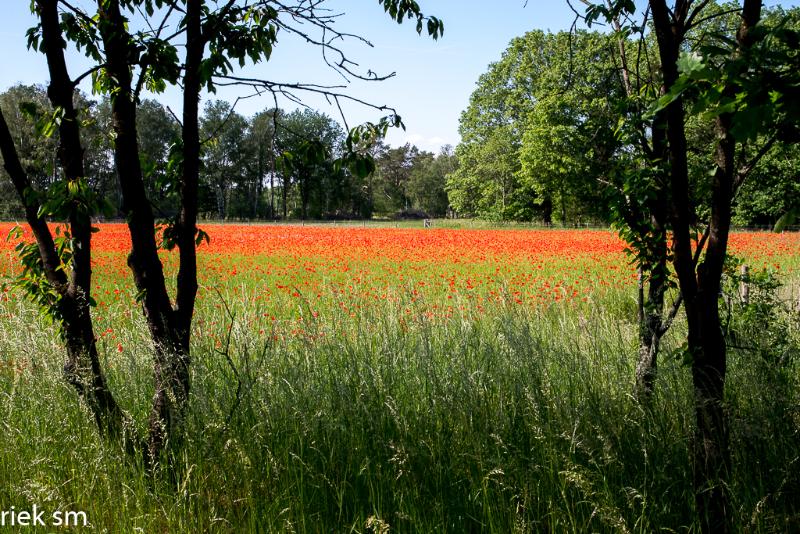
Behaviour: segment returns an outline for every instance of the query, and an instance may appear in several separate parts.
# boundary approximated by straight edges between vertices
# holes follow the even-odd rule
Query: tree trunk
[[[664,333],[663,327],[664,323],[663,318],[665,296],[669,274],[667,266],[666,245],[666,230],[661,226],[664,244],[660,250],[654,251],[659,254],[654,264],[649,270],[649,275],[647,297],[642,306],[639,325],[639,358],[636,370],[636,398],[645,405],[651,404],[657,372],[657,359],[661,339]]]
[[[683,102],[679,97],[666,108],[672,201],[673,261],[678,277],[686,311],[688,327],[688,346],[692,359],[692,374],[695,402],[696,428],[692,454],[697,512],[704,532],[727,532],[731,529],[729,500],[726,491],[726,482],[730,468],[729,434],[724,404],[724,391],[726,371],[726,347],[720,320],[718,299],[730,228],[734,175],[735,140],[731,134],[731,114],[721,114],[716,121],[717,145],[715,159],[717,167],[712,180],[711,209],[708,244],[704,262],[696,268],[691,248],[690,227],[694,214],[690,207]],[[671,14],[664,0],[650,0],[654,26],[658,42],[665,88],[669,90],[678,79],[677,58],[684,40],[684,25],[689,9],[689,2]],[[750,30],[760,20],[761,4],[760,0],[745,0],[741,13],[742,20],[737,37],[739,51],[751,44]]]
[[[288,193],[288,178],[284,177],[282,181],[282,186],[283,208],[283,219],[286,220],[288,211],[287,201]]]
[[[157,359],[154,370],[156,388],[150,420],[150,452],[153,457],[159,456],[168,437],[176,437],[176,431],[181,427],[190,391],[190,348],[191,328],[198,286],[196,242],[200,160],[199,103],[202,82],[200,72],[206,42],[201,23],[203,4],[202,0],[187,0],[186,5],[186,55],[183,85],[183,121],[182,128],[183,150],[183,172],[181,186],[181,209],[177,226],[180,261],[177,281],[174,328],[177,340],[176,351]]]
[[[272,169],[270,173],[270,218],[275,220],[275,202],[274,179],[275,175],[274,164],[274,157],[273,155],[272,165]]]
[[[301,200],[301,220],[306,220],[307,216],[307,209],[309,202],[310,193],[309,188],[309,177],[307,176],[301,179],[300,179],[298,184]]]
[[[156,243],[154,219],[150,203],[147,197],[140,163],[136,126],[136,107],[131,88],[132,82],[129,65],[128,35],[117,0],[98,2],[98,9],[105,23],[100,25],[106,53],[108,71],[116,82],[115,91],[111,101],[113,124],[115,134],[114,157],[123,197],[122,210],[127,219],[132,242],[132,250],[128,259],[137,289],[142,296],[142,305],[154,348],[154,373],[155,391],[150,423],[150,435],[148,449],[148,459],[151,465],[158,461],[168,432],[177,424],[188,394],[188,388],[176,369],[188,354],[188,339],[183,339],[177,304],[173,311]],[[180,304],[181,274],[186,268],[182,247],[178,286]],[[178,241],[181,246],[182,235],[178,227]],[[184,197],[182,214],[187,202]]]
[[[663,317],[665,296],[670,275],[668,265],[667,212],[668,213],[667,195],[662,186],[656,185],[658,193],[648,204],[649,217],[643,214],[633,214],[629,223],[630,227],[637,227],[638,221],[650,221],[644,227],[638,226],[640,236],[651,236],[646,241],[644,253],[649,260],[647,265],[648,289],[646,301],[640,293],[641,305],[639,312],[639,359],[636,370],[636,398],[646,406],[651,404],[655,386],[660,341],[669,326],[665,326]],[[669,148],[666,135],[667,126],[665,112],[657,112],[652,124],[652,158],[651,167],[656,168],[669,157]],[[667,177],[665,172],[661,177],[663,183],[667,182]],[[626,77],[626,91],[630,89]]]
[[[552,225],[552,218],[553,206],[551,197],[548,195],[544,197],[542,202],[543,218],[544,224],[548,226]]]
[[[224,221],[226,218],[226,188],[224,184],[218,184],[216,187],[217,215],[219,219]]]
[[[62,334],[66,342],[68,355],[64,367],[65,377],[75,388],[90,408],[101,431],[109,436],[119,436],[122,430],[122,413],[107,385],[99,361],[90,308],[91,294],[91,216],[88,198],[75,198],[69,208],[69,222],[72,241],[72,254],[70,275],[68,280],[59,269],[46,275],[60,295],[58,308],[62,319]],[[80,138],[80,124],[73,102],[75,86],[68,74],[64,53],[65,43],[61,31],[57,0],[37,0],[36,9],[42,28],[42,47],[45,52],[50,78],[47,94],[54,108],[63,112],[59,125],[58,160],[64,172],[64,179],[80,189],[85,188],[83,195],[90,196],[84,170],[84,152]],[[25,197],[31,186],[18,161],[13,157],[5,162],[18,175],[14,182],[26,209],[27,218],[36,236],[40,252],[46,271],[50,271],[56,263],[61,264],[53,245],[53,239],[43,219],[33,213],[33,207]]]
[[[254,186],[254,195],[251,218],[256,220],[259,216],[259,200],[263,188],[264,180],[264,176],[266,171],[263,150],[259,146],[258,152],[257,177]]]

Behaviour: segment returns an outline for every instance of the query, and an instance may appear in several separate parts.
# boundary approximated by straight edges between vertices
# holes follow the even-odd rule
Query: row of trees
[[[447,146],[439,156],[410,145],[392,148],[379,141],[369,148],[376,161],[376,171],[363,178],[334,162],[345,152],[346,133],[337,121],[322,113],[308,109],[291,111],[268,109],[248,118],[238,113],[230,103],[220,100],[207,102],[200,120],[202,160],[198,198],[200,216],[218,219],[277,219],[368,218],[374,216],[415,215],[446,216],[448,206],[444,177],[457,167],[452,150]],[[18,85],[0,95],[0,104],[18,148],[25,170],[37,188],[46,189],[59,180],[61,171],[56,158],[58,139],[43,128],[52,109],[44,87]],[[181,126],[170,111],[155,100],[145,98],[137,106],[137,131],[146,190],[157,217],[174,217],[179,204],[179,192],[172,186],[170,156],[180,142]],[[122,193],[114,171],[111,104],[109,98],[94,102],[76,91],[75,105],[82,122],[81,136],[85,149],[88,185],[111,205],[117,216],[122,205]],[[0,182],[0,219],[21,218],[22,210],[7,175]],[[319,142],[323,157],[310,163],[297,156],[310,141]]]
[[[613,35],[588,32],[551,33],[535,31],[513,40],[501,59],[481,77],[461,120],[462,141],[454,153],[448,146],[437,156],[408,145],[391,149],[378,141],[370,150],[377,163],[376,171],[364,180],[332,164],[344,151],[345,133],[334,119],[309,109],[290,112],[270,109],[246,118],[225,101],[208,101],[201,119],[202,157],[199,210],[202,217],[222,219],[275,219],[366,218],[374,216],[417,215],[442,216],[453,214],[491,219],[571,223],[583,220],[608,222],[613,200],[606,187],[599,187],[611,171],[618,127],[618,103],[625,95],[625,82],[619,75],[617,44]],[[733,222],[743,226],[793,222],[800,209],[800,150],[796,143],[780,141],[779,149],[765,155],[735,198]],[[57,179],[56,139],[42,130],[43,119],[53,110],[43,87],[17,86],[0,95],[0,102],[19,145],[27,171],[41,187]],[[168,165],[171,150],[180,136],[179,121],[158,102],[145,99],[138,104],[137,125],[148,195],[158,216],[172,217],[177,207],[177,191],[169,186]],[[110,100],[95,102],[76,92],[76,108],[82,115],[89,184],[118,210],[122,199],[113,169]],[[314,138],[321,142],[324,162],[303,168],[282,155],[294,153]],[[20,217],[20,209],[8,181],[0,181],[0,217]],[[695,121],[689,131],[690,154],[701,155],[711,143],[702,121]],[[652,58],[658,56],[651,32],[643,45]],[[655,76],[652,65],[636,65],[638,75]],[[777,19],[782,13],[777,9],[768,16]],[[712,18],[720,31],[725,26]]]

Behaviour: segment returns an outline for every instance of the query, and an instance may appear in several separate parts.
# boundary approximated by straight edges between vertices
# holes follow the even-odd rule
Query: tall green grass
[[[424,302],[378,303],[355,315],[303,316],[304,335],[290,335],[294,325],[278,321],[262,336],[254,325],[265,310],[246,297],[247,287],[206,296],[200,309],[193,364],[193,390],[181,448],[174,448],[173,472],[147,476],[139,460],[99,438],[89,415],[60,376],[62,347],[32,309],[12,299],[0,305],[0,509],[85,510],[95,532],[680,532],[697,530],[688,451],[693,425],[689,372],[673,354],[683,334],[679,323],[665,341],[654,405],[646,411],[631,397],[637,343],[631,295],[612,291],[600,302],[532,308],[498,304],[479,317],[462,315],[432,321],[424,315]],[[751,532],[782,532],[800,529],[800,402],[797,361],[778,369],[746,353],[732,352],[728,385],[734,464],[730,490],[736,527]],[[111,387],[144,432],[152,387],[146,329],[135,309],[123,327],[101,341]]]

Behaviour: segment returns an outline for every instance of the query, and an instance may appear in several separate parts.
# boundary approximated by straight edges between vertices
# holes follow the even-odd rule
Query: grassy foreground
[[[695,522],[688,449],[693,424],[689,373],[674,353],[683,334],[680,323],[666,338],[654,407],[647,412],[631,398],[636,345],[633,288],[628,285],[579,299],[520,306],[512,284],[479,307],[465,292],[414,294],[415,280],[388,287],[367,307],[358,288],[343,294],[338,283],[325,277],[315,299],[296,282],[267,301],[254,278],[221,277],[202,294],[195,335],[193,395],[174,475],[151,478],[121,450],[100,440],[89,416],[60,376],[63,352],[58,340],[30,306],[14,297],[1,300],[0,312],[0,510],[85,511],[92,532],[638,532],[694,530]],[[749,351],[732,351],[728,386],[734,463],[730,491],[737,527],[752,532],[784,532],[800,530],[800,371],[796,357],[776,366]],[[124,407],[144,429],[152,388],[146,330],[132,298],[109,299],[99,310],[100,341],[111,386]],[[101,270],[98,294],[131,296],[131,289]],[[229,275],[244,259],[218,268]],[[432,306],[446,307],[449,313],[431,314]]]

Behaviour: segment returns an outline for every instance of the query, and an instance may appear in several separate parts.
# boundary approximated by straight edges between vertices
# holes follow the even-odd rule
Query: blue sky
[[[399,25],[391,21],[376,0],[329,0],[326,4],[332,11],[344,14],[337,20],[337,27],[344,31],[361,35],[374,44],[373,48],[353,42],[346,45],[349,57],[358,63],[364,71],[371,69],[380,74],[396,72],[394,78],[381,82],[352,82],[345,91],[355,97],[380,105],[395,107],[404,120],[407,131],[391,131],[388,141],[393,145],[411,142],[423,149],[435,151],[443,144],[458,144],[458,117],[466,106],[478,78],[492,62],[498,60],[511,39],[533,29],[560,30],[569,28],[574,18],[565,0],[524,0],[497,0],[490,2],[478,0],[418,0],[425,12],[440,17],[445,23],[444,37],[438,41],[416,34],[412,22]],[[27,0],[4,0],[3,20],[0,24],[0,91],[17,83],[47,83],[47,74],[44,57],[25,48],[25,30],[34,23]],[[281,35],[270,62],[247,68],[245,74],[275,81],[338,84],[344,81],[324,65],[318,50],[286,35]],[[345,105],[344,110],[349,126],[380,117],[378,112],[356,105]],[[236,108],[241,114],[249,115],[274,105],[270,96],[243,99]],[[341,120],[337,108],[318,98],[304,97],[304,102]],[[181,100],[175,90],[155,97],[179,114]],[[229,88],[204,98],[221,98],[232,101],[253,91]],[[75,77],[87,67],[80,55],[70,54],[71,75]],[[89,7],[94,3],[88,0],[75,0],[74,4]],[[282,108],[291,109],[297,106],[287,101],[278,101]],[[769,4],[797,5],[797,2],[765,2]]]

